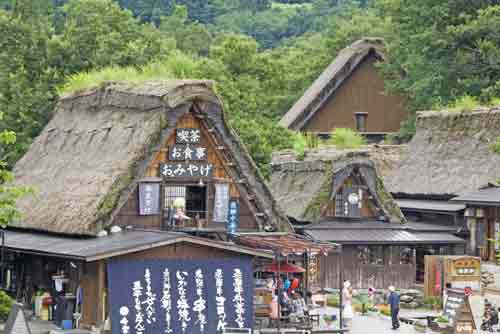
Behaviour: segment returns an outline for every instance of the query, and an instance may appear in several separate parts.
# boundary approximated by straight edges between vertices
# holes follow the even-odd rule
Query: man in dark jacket
[[[399,329],[400,325],[398,317],[400,304],[400,298],[399,294],[395,291],[395,287],[390,285],[388,289],[390,293],[388,298],[388,302],[390,306],[391,315],[392,323],[392,329],[394,330]]]

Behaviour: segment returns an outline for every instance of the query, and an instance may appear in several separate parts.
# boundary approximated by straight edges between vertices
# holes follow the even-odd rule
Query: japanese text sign
[[[200,129],[192,128],[180,128],[176,129],[176,143],[181,144],[192,144],[199,143],[201,139],[201,134]]]
[[[139,183],[139,215],[156,215],[160,213],[160,183]]]
[[[208,163],[206,164],[177,163],[165,163],[160,165],[160,173],[165,177],[211,177],[213,173],[213,165]]]
[[[188,160],[193,161],[203,161],[207,159],[207,149],[204,147],[197,146],[178,144],[179,145],[174,145],[170,147],[169,152],[169,160],[178,161]]]
[[[227,232],[232,234],[236,233],[237,230],[239,225],[239,203],[237,199],[231,199],[229,202],[228,215],[227,228]]]
[[[108,265],[108,281],[111,311],[112,334],[128,334],[187,333],[191,334],[205,333],[210,334],[223,333],[226,327],[253,328],[253,276],[251,258],[246,257],[236,260],[180,260],[110,261]]]

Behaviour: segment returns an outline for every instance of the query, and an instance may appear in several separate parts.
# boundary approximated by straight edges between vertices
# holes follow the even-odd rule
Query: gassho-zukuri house
[[[331,149],[320,149],[307,151],[303,161],[298,161],[294,153],[289,151],[278,152],[273,157],[271,186],[276,199],[292,221],[297,231],[323,242],[334,242],[342,245],[342,257],[320,257],[318,266],[322,269],[318,284],[323,287],[335,287],[339,272],[357,288],[385,288],[390,285],[411,289],[417,281],[423,280],[424,258],[419,249],[428,248],[442,249],[445,254],[464,254],[466,241],[454,235],[455,230],[454,226],[443,226],[431,223],[408,221],[387,189],[375,166],[390,166],[384,169],[384,173],[388,172],[394,162],[384,156],[367,147],[366,149],[347,151]]]
[[[96,88],[63,96],[58,103],[52,119],[14,169],[16,183],[33,187],[37,194],[24,198],[18,203],[23,217],[6,231],[5,288],[28,305],[34,296],[36,315],[43,319],[74,320],[80,328],[99,327],[109,318],[113,334],[178,333],[222,333],[225,327],[253,328],[254,265],[257,258],[272,261],[275,252],[272,247],[250,247],[231,241],[229,235],[245,234],[249,245],[256,234],[262,245],[268,234],[273,235],[274,245],[294,245],[291,250],[315,248],[313,242],[291,235],[292,225],[280,210],[251,158],[235,133],[225,122],[221,103],[209,81],[165,81],[140,84],[108,83]],[[48,314],[49,303],[58,303],[56,314]],[[81,315],[73,319],[73,313]]]
[[[385,134],[396,132],[399,130],[401,122],[407,119],[408,115],[405,105],[405,100],[400,96],[385,92],[383,75],[376,68],[377,63],[385,61],[385,50],[383,38],[362,38],[339,52],[337,56],[287,112],[280,121],[281,126],[297,131],[317,134],[321,136],[329,135],[336,128],[350,128],[361,133],[366,137],[381,140]]]

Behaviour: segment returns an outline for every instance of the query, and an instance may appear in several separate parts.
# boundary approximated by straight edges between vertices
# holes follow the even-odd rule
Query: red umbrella
[[[299,266],[284,262],[280,263],[278,267],[278,262],[274,262],[270,264],[265,266],[262,270],[264,272],[270,272],[291,273],[302,273],[306,271],[305,269]]]

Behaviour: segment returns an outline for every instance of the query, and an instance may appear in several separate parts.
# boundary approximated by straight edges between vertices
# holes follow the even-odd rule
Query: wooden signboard
[[[213,174],[213,165],[208,163],[203,164],[181,163],[165,163],[160,165],[160,172],[163,176],[168,178],[189,177],[211,177]]]
[[[240,210],[238,199],[231,199],[229,202],[228,214],[227,231],[227,232],[231,234],[235,234],[237,231],[239,226],[239,222]]]
[[[201,133],[200,129],[194,128],[180,128],[176,129],[176,143],[181,144],[193,144],[200,143],[201,139]]]
[[[468,297],[465,297],[464,301],[461,306],[457,311],[455,324],[454,329],[454,334],[474,334],[476,331],[476,327]]]
[[[13,305],[8,317],[4,330],[4,334],[31,334],[31,332],[21,304],[17,303]]]
[[[479,278],[481,274],[481,262],[479,258],[473,257],[460,257],[462,258],[453,259],[451,263],[451,270],[452,281],[470,281],[475,279],[473,278]]]
[[[184,160],[193,161],[205,161],[207,158],[207,148],[195,145],[183,144],[172,145],[169,149],[169,160],[174,161],[186,161]]]

